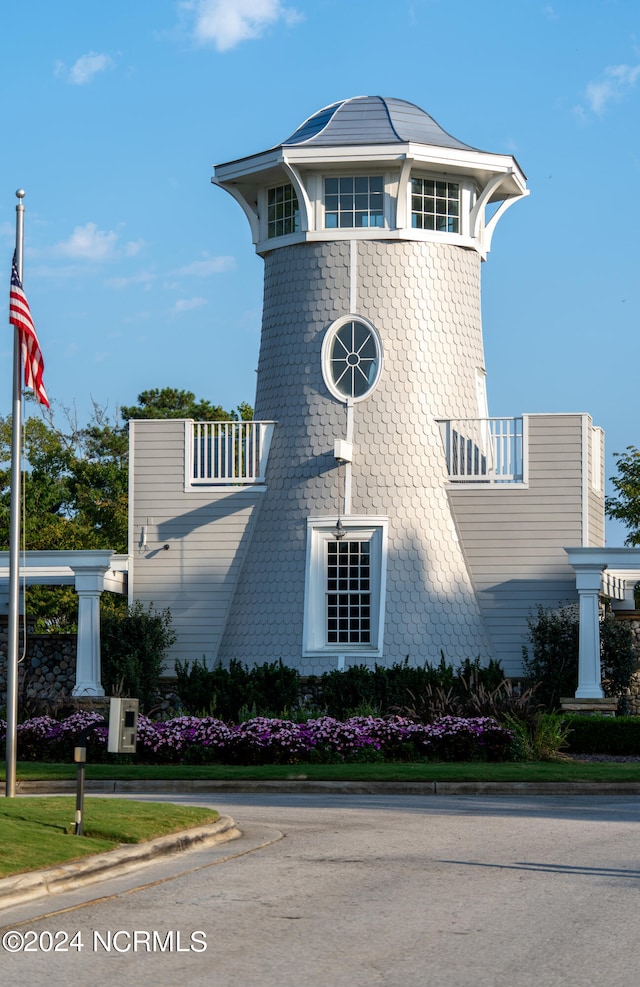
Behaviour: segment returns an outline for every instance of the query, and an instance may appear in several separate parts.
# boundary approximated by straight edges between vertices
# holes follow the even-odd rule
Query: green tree
[[[196,421],[222,421],[251,420],[253,413],[251,406],[245,403],[240,404],[236,410],[228,412],[206,400],[196,400],[193,392],[169,388],[147,390],[138,395],[138,404],[134,406],[123,406],[120,411],[124,420],[147,418],[159,419],[166,418],[190,418]]]
[[[616,453],[617,465],[617,475],[610,478],[612,484],[616,492],[615,496],[607,497],[605,501],[605,510],[608,516],[622,521],[629,531],[624,543],[629,546],[635,546],[640,545],[640,450],[634,446],[628,446],[624,453]]]

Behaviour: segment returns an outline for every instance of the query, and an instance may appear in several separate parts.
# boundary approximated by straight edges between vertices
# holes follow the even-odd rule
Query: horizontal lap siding
[[[529,487],[508,486],[463,488],[450,485],[450,497],[460,538],[493,645],[494,653],[508,675],[521,675],[522,647],[528,636],[527,620],[539,605],[549,607],[576,601],[574,572],[568,563],[564,547],[582,545],[582,451],[583,415],[531,416],[529,420]]]
[[[130,575],[130,596],[158,609],[170,608],[172,627],[177,639],[171,650],[165,671],[172,675],[176,659],[189,661],[215,658],[255,516],[263,495],[262,489],[254,487],[200,487],[185,492],[185,426],[182,420],[132,422],[133,473],[131,495],[132,527],[132,571]],[[147,551],[138,551],[142,525],[147,525]]]

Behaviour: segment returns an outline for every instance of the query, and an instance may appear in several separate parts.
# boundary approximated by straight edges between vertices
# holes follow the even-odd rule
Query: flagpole
[[[10,539],[9,554],[9,608],[7,654],[7,703],[6,758],[6,797],[13,798],[16,792],[18,686],[19,628],[19,579],[21,516],[21,439],[22,361],[19,329],[14,327],[12,422]],[[16,207],[16,266],[22,282],[24,227],[24,207],[22,201],[26,192],[20,188],[15,194],[19,201]]]

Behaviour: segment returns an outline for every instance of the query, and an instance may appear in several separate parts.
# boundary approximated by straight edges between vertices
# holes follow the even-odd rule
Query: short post
[[[84,787],[85,783],[86,750],[86,741],[85,730],[80,739],[79,745],[74,748],[74,761],[77,765],[76,807],[75,816],[75,836],[81,836],[83,832]]]

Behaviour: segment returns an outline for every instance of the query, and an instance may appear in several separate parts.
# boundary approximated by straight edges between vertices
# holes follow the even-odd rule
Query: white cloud
[[[119,254],[129,257],[137,255],[144,246],[144,240],[132,241],[123,244],[120,250],[117,249],[119,234],[114,231],[103,231],[98,229],[97,224],[89,222],[82,226],[77,226],[69,238],[57,244],[55,248],[57,254],[67,257],[97,262],[101,262],[116,259]]]
[[[195,17],[192,33],[197,43],[205,45],[212,44],[220,52],[228,51],[244,41],[261,37],[269,27],[279,21],[291,24],[301,21],[302,17],[296,10],[284,6],[281,0],[185,0],[180,6],[182,10],[194,13]]]
[[[81,57],[69,68],[61,61],[56,62],[54,72],[56,76],[66,78],[72,85],[85,85],[91,82],[97,74],[114,67],[114,61],[109,55],[97,53],[91,51]]]
[[[130,241],[124,245],[124,252],[126,257],[131,257],[135,256],[143,249],[145,245],[145,240],[140,239],[136,241]]]
[[[230,256],[218,256],[199,261],[195,261],[173,272],[173,276],[187,276],[206,277],[212,274],[223,273],[229,271],[234,270],[236,266],[236,261],[234,257]]]
[[[179,299],[175,304],[173,308],[173,313],[178,314],[196,309],[207,304],[207,299],[200,297],[194,297],[190,299]]]
[[[604,72],[604,78],[600,81],[589,83],[585,90],[585,96],[589,107],[594,114],[602,116],[610,103],[621,101],[635,86],[640,76],[640,65],[631,66],[623,65],[607,67]]]
[[[132,275],[106,279],[104,283],[106,287],[117,289],[121,289],[136,285],[141,285],[147,290],[149,290],[154,281],[157,279],[157,275],[148,271],[141,271]]]
[[[118,234],[113,231],[100,231],[95,223],[90,222],[82,226],[76,227],[68,240],[58,243],[55,250],[64,256],[94,261],[102,261],[111,259],[114,255]]]

